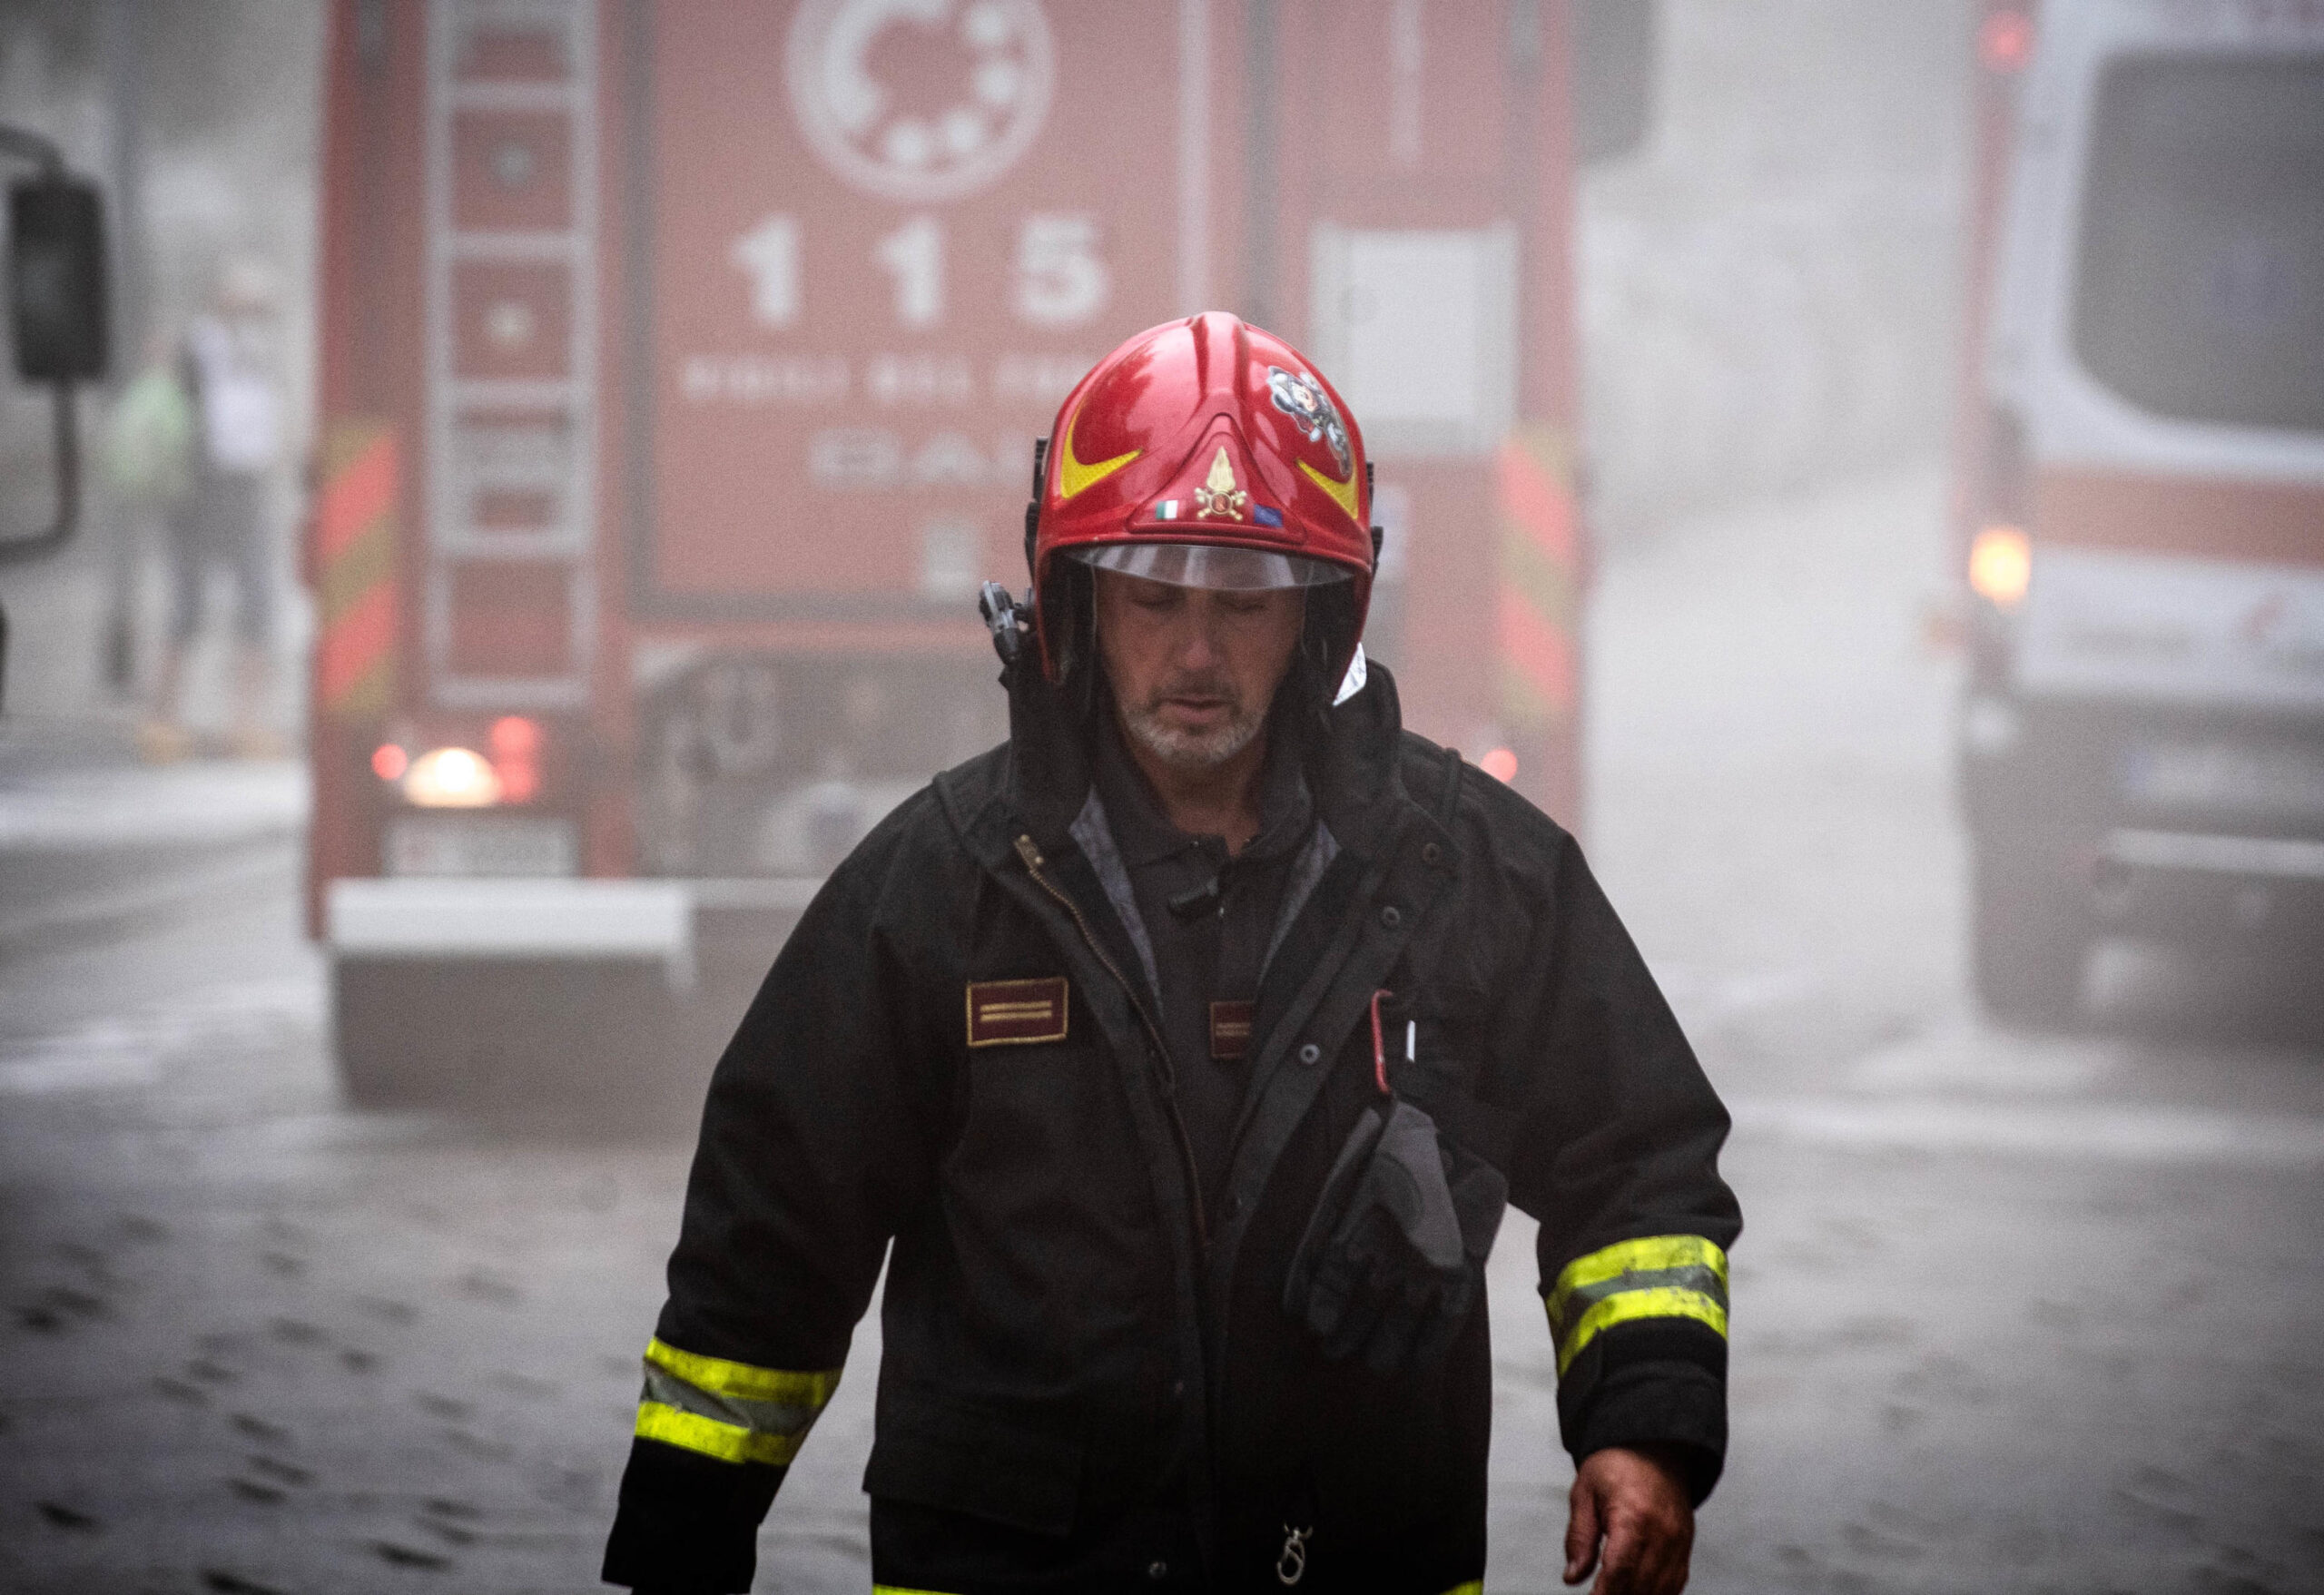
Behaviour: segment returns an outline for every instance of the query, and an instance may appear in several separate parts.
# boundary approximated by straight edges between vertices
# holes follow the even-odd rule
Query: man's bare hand
[[[1564,1582],[1577,1585],[1596,1568],[1603,1564],[1592,1595],[1679,1595],[1688,1580],[1694,1524],[1689,1493],[1675,1468],[1641,1451],[1614,1447],[1592,1452],[1582,1461],[1571,1492]]]

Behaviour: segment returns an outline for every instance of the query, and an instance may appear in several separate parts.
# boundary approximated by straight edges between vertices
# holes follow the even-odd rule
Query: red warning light
[[[1479,768],[1503,784],[1512,782],[1517,773],[1518,762],[1514,750],[1505,747],[1497,747],[1485,753],[1478,762]]]
[[[511,715],[496,720],[489,729],[489,744],[496,756],[519,756],[536,754],[540,747],[542,734],[537,723],[527,717]]]
[[[404,747],[393,743],[380,744],[374,752],[369,761],[372,771],[382,782],[392,783],[400,780],[409,767],[409,756]]]
[[[2013,74],[2024,68],[2031,57],[2034,41],[2034,29],[2031,15],[2021,10],[2003,9],[1989,14],[1979,28],[1977,38],[1978,57],[1987,70],[1999,74]]]
[[[540,783],[538,755],[544,739],[540,725],[530,718],[511,715],[497,719],[488,730],[488,743],[495,770],[500,780],[506,801],[524,803],[538,793]]]

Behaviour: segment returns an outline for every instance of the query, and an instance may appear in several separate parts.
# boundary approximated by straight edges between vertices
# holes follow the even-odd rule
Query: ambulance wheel
[[[2023,853],[1980,848],[1973,870],[1970,951],[1974,986],[1986,1015],[2003,1024],[2033,1029],[2063,1029],[2078,1018],[2084,957],[2091,939],[2087,912],[2068,872]]]

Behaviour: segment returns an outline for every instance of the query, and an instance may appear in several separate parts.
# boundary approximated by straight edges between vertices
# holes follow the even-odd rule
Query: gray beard
[[[1166,767],[1191,771],[1212,769],[1233,758],[1247,748],[1264,727],[1265,711],[1254,713],[1240,706],[1224,724],[1207,733],[1187,733],[1167,725],[1153,708],[1118,702],[1120,721],[1131,740]]]

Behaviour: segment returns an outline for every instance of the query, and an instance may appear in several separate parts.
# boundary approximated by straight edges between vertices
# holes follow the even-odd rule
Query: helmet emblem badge
[[[1226,448],[1221,446],[1212,463],[1205,485],[1194,490],[1197,514],[1200,517],[1242,520],[1249,502],[1248,493],[1239,487]]]
[[[1321,442],[1331,451],[1342,479],[1352,477],[1353,455],[1345,427],[1334,406],[1313,377],[1272,366],[1268,367],[1268,386],[1275,407],[1288,416],[1311,442]]]

